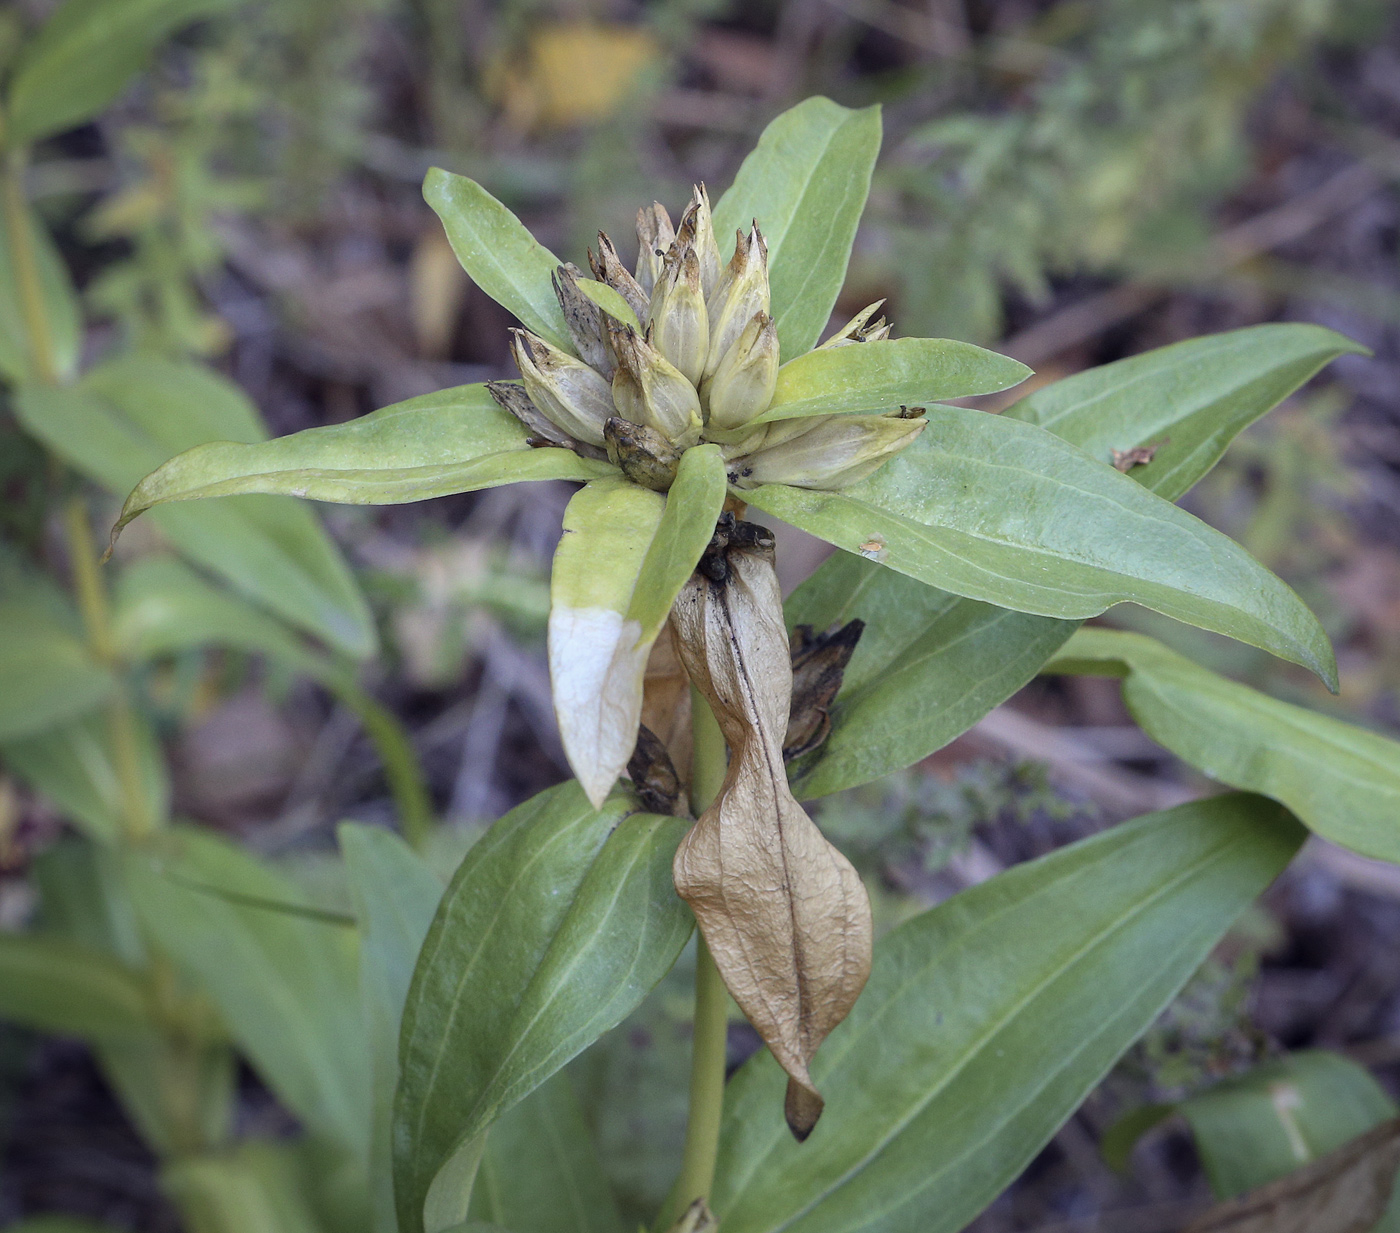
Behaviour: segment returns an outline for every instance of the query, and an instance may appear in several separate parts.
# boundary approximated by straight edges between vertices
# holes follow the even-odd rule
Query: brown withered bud
[[[619,293],[637,317],[639,323],[645,326],[648,316],[649,297],[621,261],[612,242],[604,232],[598,234],[599,252],[596,258],[590,248],[588,252],[588,259],[596,279],[610,286]]]
[[[850,1010],[869,975],[872,931],[868,898],[857,872],[820,832],[788,790],[781,749],[792,697],[792,671],[770,534],[733,521],[715,537],[722,542],[678,596],[671,617],[679,653],[694,686],[710,705],[731,752],[721,791],[678,847],[673,867],[677,891],[691,907],[727,987],[789,1077],[784,1115],[795,1138],[806,1139],[824,1107],[807,1069],[820,1044]]]
[[[681,814],[682,785],[665,745],[645,724],[639,726],[637,745],[627,765],[627,770],[643,808],[652,813],[675,816]]]
[[[682,452],[674,446],[660,433],[649,427],[632,423],[620,417],[613,417],[604,424],[604,436],[608,459],[635,483],[659,492],[668,491],[675,479]]]
[[[532,433],[532,442],[569,448],[574,441],[537,408],[521,385],[499,381],[488,381],[485,386],[498,405],[511,414]]]
[[[568,331],[580,358],[606,378],[610,379],[616,363],[607,336],[602,309],[589,297],[580,290],[578,282],[582,272],[570,262],[559,267],[551,277],[556,297],[560,304]]]
[[[793,673],[793,693],[783,750],[784,761],[790,761],[817,748],[826,740],[831,728],[829,709],[841,687],[845,671],[863,632],[865,622],[856,619],[835,630],[816,636],[811,626],[800,625],[795,628],[791,644],[791,658]]]
[[[652,206],[639,209],[637,215],[637,229],[639,249],[635,278],[644,293],[650,295],[662,268],[663,258],[677,236],[668,212],[660,202],[654,202]]]

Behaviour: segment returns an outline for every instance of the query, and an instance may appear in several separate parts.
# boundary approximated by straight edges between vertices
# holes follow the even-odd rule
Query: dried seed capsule
[[[515,328],[512,332],[511,351],[532,403],[570,436],[595,446],[604,445],[603,425],[614,413],[610,386],[607,380],[586,364],[564,353],[529,331]]]
[[[703,426],[698,395],[692,383],[653,346],[629,326],[623,326],[609,320],[607,324],[618,364],[612,383],[612,399],[617,412],[623,419],[655,429],[676,446],[686,448],[698,441]]]
[[[645,325],[647,319],[648,297],[631,273],[623,265],[609,237],[601,231],[598,236],[599,252],[597,258],[589,249],[588,258],[596,279],[610,286],[620,294],[637,317],[639,323]]]
[[[605,377],[610,379],[615,365],[603,320],[603,310],[587,295],[580,290],[578,283],[581,271],[571,263],[559,267],[552,279],[554,290],[561,307],[570,336],[581,359]]]
[[[651,207],[639,209],[637,216],[637,227],[639,250],[635,278],[643,292],[650,295],[661,272],[664,255],[675,239],[675,231],[668,213],[662,203],[654,202]]]
[[[707,423],[711,429],[726,433],[741,428],[767,408],[773,397],[779,363],[779,346],[774,319],[761,311],[754,316],[721,360],[714,373],[701,389],[702,402],[708,402]]]
[[[727,352],[757,313],[769,313],[771,301],[767,265],[767,246],[756,223],[747,238],[740,236],[732,259],[707,302],[709,323],[709,348],[705,368],[705,377],[712,376]]]
[[[926,426],[926,420],[874,415],[832,415],[772,423],[760,449],[731,465],[731,482],[740,488],[754,488],[767,483],[781,483],[796,487],[832,490],[848,487],[867,477],[911,442]]]
[[[707,359],[709,336],[707,310],[701,286],[699,259],[694,249],[674,243],[666,254],[661,273],[651,293],[649,336],[654,346],[694,384],[698,385]]]
[[[694,186],[692,199],[681,219],[676,235],[676,241],[683,247],[688,246],[694,249],[699,260],[702,290],[708,298],[722,277],[722,263],[713,227],[713,222],[709,199],[704,184]]]

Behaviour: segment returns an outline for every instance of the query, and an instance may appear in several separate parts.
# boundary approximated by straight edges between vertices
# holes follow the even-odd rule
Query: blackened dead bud
[[[728,581],[729,569],[727,554],[730,549],[743,551],[772,550],[775,538],[770,530],[758,524],[738,520],[727,510],[719,516],[714,534],[697,567],[698,572],[715,584],[722,584]]]

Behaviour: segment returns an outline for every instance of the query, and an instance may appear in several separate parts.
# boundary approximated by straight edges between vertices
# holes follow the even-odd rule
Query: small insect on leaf
[[[1170,436],[1151,445],[1135,447],[1125,451],[1111,449],[1113,467],[1120,472],[1127,473],[1137,466],[1149,464],[1161,448],[1170,443]]]

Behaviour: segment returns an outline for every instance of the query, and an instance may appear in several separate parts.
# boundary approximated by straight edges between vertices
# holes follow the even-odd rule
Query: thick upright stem
[[[688,1117],[681,1172],[658,1222],[658,1230],[668,1229],[697,1197],[708,1200],[713,1185],[720,1130],[726,1060],[728,993],[703,937],[697,936],[696,1001],[694,1021]],[[693,811],[698,815],[712,803],[718,793],[726,772],[726,751],[724,739],[705,699],[692,688],[693,766],[691,796]]]
[[[9,238],[10,256],[35,378],[41,383],[54,384],[58,381],[58,369],[39,268],[37,243],[32,232],[32,222],[24,196],[24,152],[14,151],[5,156],[3,179],[0,183],[0,202]]]

